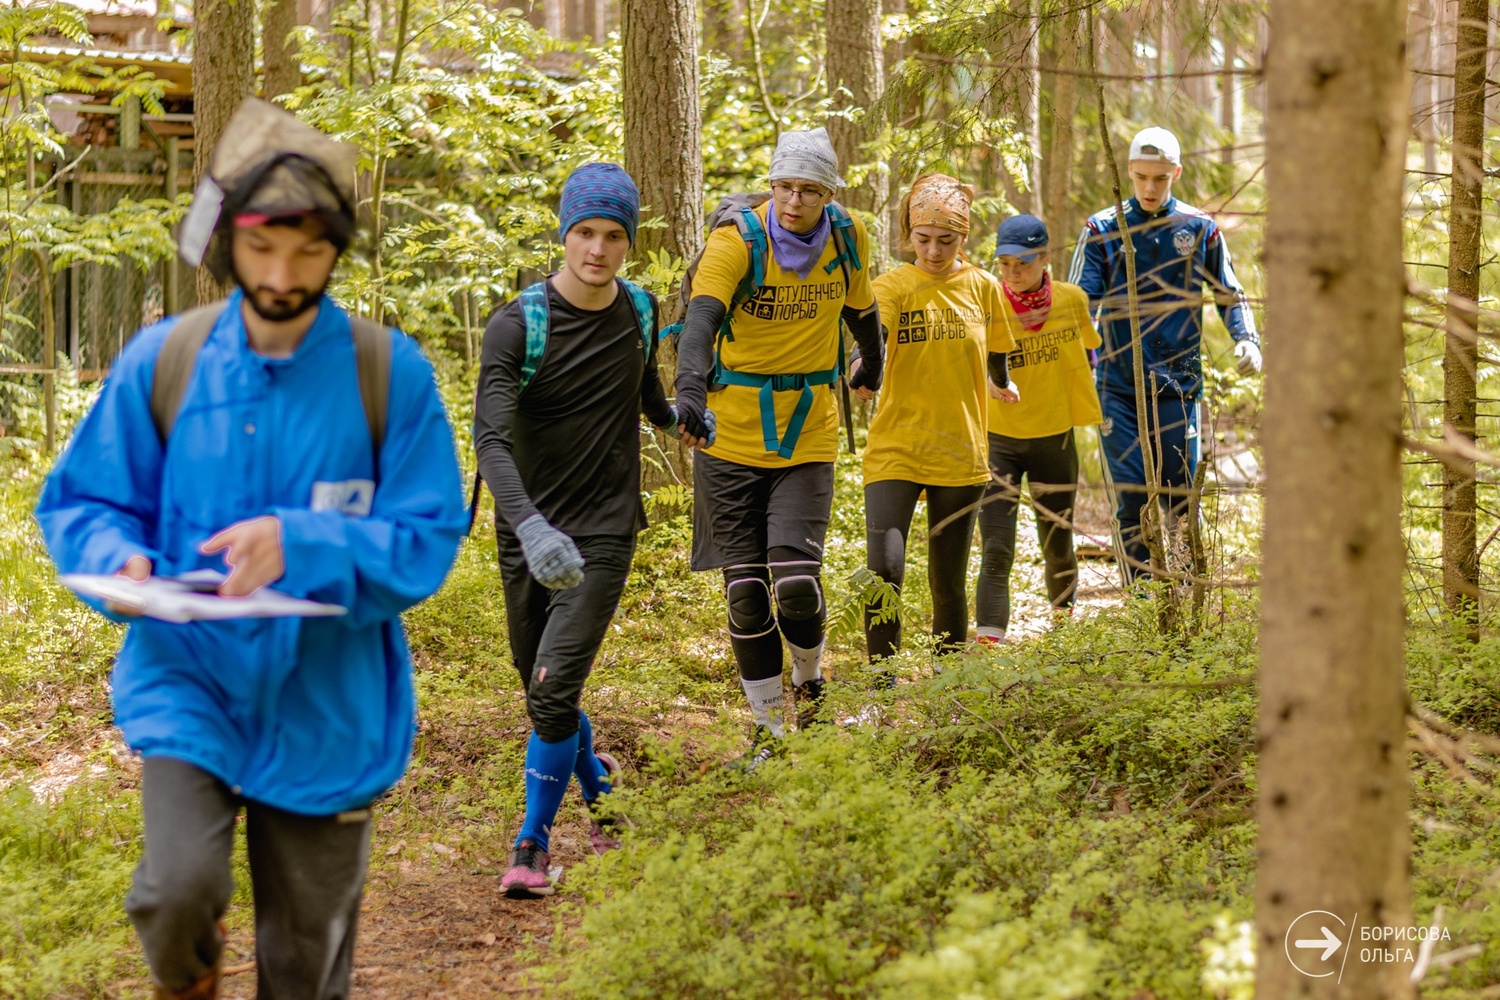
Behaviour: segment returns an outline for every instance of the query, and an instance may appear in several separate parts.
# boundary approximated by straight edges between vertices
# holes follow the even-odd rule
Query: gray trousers
[[[140,937],[154,980],[169,990],[185,989],[213,969],[224,947],[217,923],[228,907],[233,889],[231,862],[235,816],[244,807],[254,903],[258,1000],[342,1000],[349,997],[357,917],[369,855],[371,826],[368,809],[327,817],[305,817],[239,798],[218,778],[194,766],[172,758],[154,757],[144,760],[142,780],[145,850],[124,906]]]

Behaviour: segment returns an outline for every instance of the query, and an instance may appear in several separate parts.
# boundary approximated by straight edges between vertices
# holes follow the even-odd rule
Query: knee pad
[[[730,632],[734,638],[753,638],[766,634],[775,628],[772,612],[770,575],[765,565],[738,565],[725,569],[726,594]]]
[[[772,564],[772,574],[778,611],[783,617],[793,622],[815,618],[825,609],[820,579],[821,563],[814,561],[794,561]]]

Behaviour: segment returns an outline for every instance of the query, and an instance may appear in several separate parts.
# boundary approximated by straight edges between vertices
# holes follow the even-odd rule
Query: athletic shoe
[[[551,895],[555,890],[549,873],[550,857],[549,852],[541,848],[529,839],[525,839],[511,853],[509,870],[501,879],[500,887],[505,896],[514,899],[527,899]]]
[[[976,643],[983,648],[990,650],[994,650],[1006,643],[1006,635],[979,634],[976,638]]]
[[[750,750],[744,755],[726,764],[728,769],[742,773],[751,773],[763,763],[781,752],[781,740],[773,734],[768,727],[757,725],[754,730]]]
[[[620,841],[606,832],[616,826],[616,821],[613,817],[595,818],[591,816],[589,839],[595,855],[602,855],[606,852],[620,847]],[[595,751],[595,755],[603,766],[613,786],[621,769],[616,759],[608,753]],[[596,801],[585,803],[592,814]]]
[[[807,680],[793,689],[794,701],[797,707],[797,723],[799,731],[804,730],[820,721],[817,716],[824,698],[825,679],[819,677]]]

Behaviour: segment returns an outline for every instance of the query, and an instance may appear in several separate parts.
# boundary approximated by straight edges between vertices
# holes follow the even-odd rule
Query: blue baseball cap
[[[1033,258],[1049,246],[1049,235],[1045,224],[1038,218],[1032,215],[1022,214],[1010,218],[1001,223],[997,233],[995,256],[1013,256],[1026,260]]]

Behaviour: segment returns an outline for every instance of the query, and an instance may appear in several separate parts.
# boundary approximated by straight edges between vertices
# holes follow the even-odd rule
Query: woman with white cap
[[[1007,353],[1016,346],[1003,316],[1004,304],[998,280],[964,256],[974,189],[948,176],[933,173],[919,178],[903,200],[899,214],[901,245],[915,253],[915,261],[878,276],[873,283],[886,337],[887,359],[885,386],[871,424],[864,460],[868,569],[899,590],[903,585],[908,535],[918,499],[926,493],[929,534],[928,575],[933,604],[932,632],[940,652],[954,650],[968,639],[966,580],[975,516],[989,476],[986,447],[988,380],[1009,404],[1017,398],[1007,372]],[[901,616],[883,616],[873,604],[865,613],[867,649],[872,662],[892,655],[900,648]],[[860,389],[861,398],[872,398],[871,390]]]
[[[810,721],[824,686],[821,669],[826,609],[821,583],[821,561],[832,499],[839,426],[833,391],[842,363],[841,320],[846,323],[867,357],[865,367],[850,380],[853,387],[879,388],[883,368],[878,316],[867,270],[870,248],[865,228],[832,201],[843,184],[826,130],[782,133],[768,171],[772,196],[737,224],[716,228],[709,236],[696,271],[679,347],[676,405],[683,442],[702,448],[694,462],[694,569],[724,571],[730,640],[755,723],[754,745],[742,764],[751,768],[772,754],[782,734],[782,639],[786,640],[792,660],[792,682],[805,721]],[[712,389],[718,435],[710,437],[708,395]]]
[[[1088,298],[1079,286],[1051,280],[1049,234],[1042,220],[1023,214],[1002,222],[997,237],[996,255],[1005,299],[1001,317],[1016,342],[1008,367],[1021,392],[1021,403],[1011,407],[990,404],[989,465],[994,478],[980,513],[982,560],[977,592],[977,632],[981,644],[1003,643],[1010,618],[1009,576],[1014,559],[1020,485],[1027,479],[1044,561],[1048,600],[1055,609],[1071,609],[1075,600],[1077,572],[1071,525],[1079,469],[1072,428],[1100,423],[1101,409],[1092,380],[1090,355],[1102,342],[1090,318]]]

